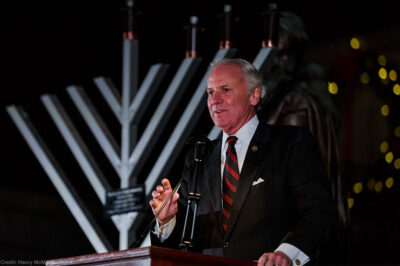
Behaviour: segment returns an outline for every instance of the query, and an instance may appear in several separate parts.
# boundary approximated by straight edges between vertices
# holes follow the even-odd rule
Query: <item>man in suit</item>
[[[195,191],[201,194],[196,221],[195,251],[206,254],[253,260],[258,260],[258,265],[302,265],[309,262],[317,262],[318,255],[327,240],[336,217],[328,181],[311,134],[304,129],[288,126],[271,126],[259,122],[256,113],[256,107],[263,93],[262,76],[250,63],[242,59],[222,59],[214,64],[209,76],[207,87],[208,99],[207,104],[212,120],[223,132],[222,137],[213,142],[213,146],[203,161],[203,166],[198,169],[197,185],[194,189],[193,175],[187,174],[178,193],[174,194],[159,216],[151,238],[154,245],[177,248],[181,237],[184,218],[184,207],[177,202],[185,204],[188,193]],[[156,214],[164,201],[172,191],[169,179],[163,179],[161,184],[153,192],[150,204]],[[188,168],[193,158],[190,152],[185,163]]]

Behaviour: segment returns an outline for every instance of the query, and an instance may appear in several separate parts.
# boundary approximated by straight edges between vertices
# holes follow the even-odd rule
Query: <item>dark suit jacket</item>
[[[260,123],[250,143],[240,175],[240,181],[228,226],[228,230],[224,235],[221,223],[222,209],[221,196],[221,170],[220,166],[221,144],[221,139],[217,140],[204,161],[203,166],[199,168],[199,175],[196,192],[201,193],[195,230],[195,251],[207,254],[252,260],[256,260],[265,252],[272,252],[283,242],[292,244],[307,254],[312,259],[316,257],[328,238],[332,223],[336,219],[334,206],[329,188],[328,180],[322,166],[314,140],[311,135],[305,129],[289,126],[271,126]],[[177,248],[180,240],[185,213],[185,207],[179,206],[177,217],[177,225],[169,238],[161,244],[152,233],[152,244],[173,248]],[[186,204],[187,195],[194,190],[193,174],[189,174],[183,183],[179,191],[182,204]],[[187,158],[187,167],[193,159],[190,152]],[[259,184],[252,184],[259,179]]]

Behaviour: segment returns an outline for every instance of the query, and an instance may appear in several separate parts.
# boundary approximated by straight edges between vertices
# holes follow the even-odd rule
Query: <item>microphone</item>
[[[201,135],[199,136],[195,136],[190,138],[185,141],[185,144],[191,145],[195,145],[195,158],[191,163],[188,168],[186,168],[181,178],[173,190],[170,194],[165,200],[162,204],[159,210],[143,232],[128,248],[134,248],[138,247],[143,240],[147,233],[151,228],[166,205],[173,195],[179,189],[181,184],[183,181],[185,176],[189,173],[191,169],[195,164],[195,162],[201,162],[206,154],[208,153],[209,149],[213,145],[211,141],[206,137]]]
[[[181,239],[179,247],[186,251],[194,247],[194,232],[196,221],[198,205],[201,195],[196,192],[199,172],[199,168],[204,158],[207,154],[212,144],[212,142],[206,137],[202,135],[193,137],[187,140],[186,143],[191,145],[195,145],[194,152],[194,158],[191,164],[195,166],[194,167],[192,182],[194,178],[194,183],[193,190],[188,193],[186,212],[183,228]],[[189,211],[191,207],[192,203],[194,204],[192,224],[188,226]],[[190,235],[189,240],[187,237],[187,229],[189,229]]]
[[[200,162],[204,159],[204,156],[207,155],[207,154],[213,145],[212,143],[206,136],[202,135],[197,135],[199,136],[194,136],[187,139],[185,143],[189,145],[195,146],[195,152],[194,150],[195,157],[194,155],[194,160]]]

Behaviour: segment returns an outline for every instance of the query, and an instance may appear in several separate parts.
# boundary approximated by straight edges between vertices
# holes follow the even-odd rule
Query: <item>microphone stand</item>
[[[195,167],[195,191],[197,186],[197,178],[198,166],[201,161],[202,163],[202,158],[206,153],[208,145],[210,141],[205,137],[193,137],[187,141],[187,144],[193,145],[193,142],[195,142],[195,158],[191,163],[188,168],[186,168],[181,178],[173,190],[163,203],[160,208],[146,228],[142,233],[128,248],[135,248],[139,246],[145,237],[147,233],[155,223],[158,217],[166,205],[173,195],[179,188],[185,177],[194,165]],[[189,193],[187,210],[186,212],[185,223],[181,243],[187,242],[187,244],[184,244],[185,248],[186,251],[188,246],[193,247],[192,243],[193,239],[194,231],[194,224],[196,216],[197,210],[198,202],[200,198],[200,194],[195,193],[196,191],[192,193]],[[196,202],[195,203],[195,209],[192,227],[190,240],[188,241],[184,239],[189,211],[190,206],[192,201]]]
[[[197,140],[195,144],[195,157],[193,162],[194,164],[194,192],[189,192],[185,218],[181,239],[179,247],[184,251],[188,251],[189,249],[194,247],[193,239],[198,207],[198,205],[201,195],[198,193],[196,193],[197,187],[198,174],[199,166],[203,160],[202,158],[205,153],[204,150],[205,150],[206,142],[203,140]],[[194,204],[194,208],[192,221],[191,228],[188,228],[188,223],[189,213],[192,203]],[[190,236],[187,240],[187,230],[190,229]]]

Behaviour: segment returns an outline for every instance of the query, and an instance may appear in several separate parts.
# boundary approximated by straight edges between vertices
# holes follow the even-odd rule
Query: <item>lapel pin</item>
[[[255,152],[258,150],[258,146],[257,145],[253,145],[252,147],[252,151]]]

